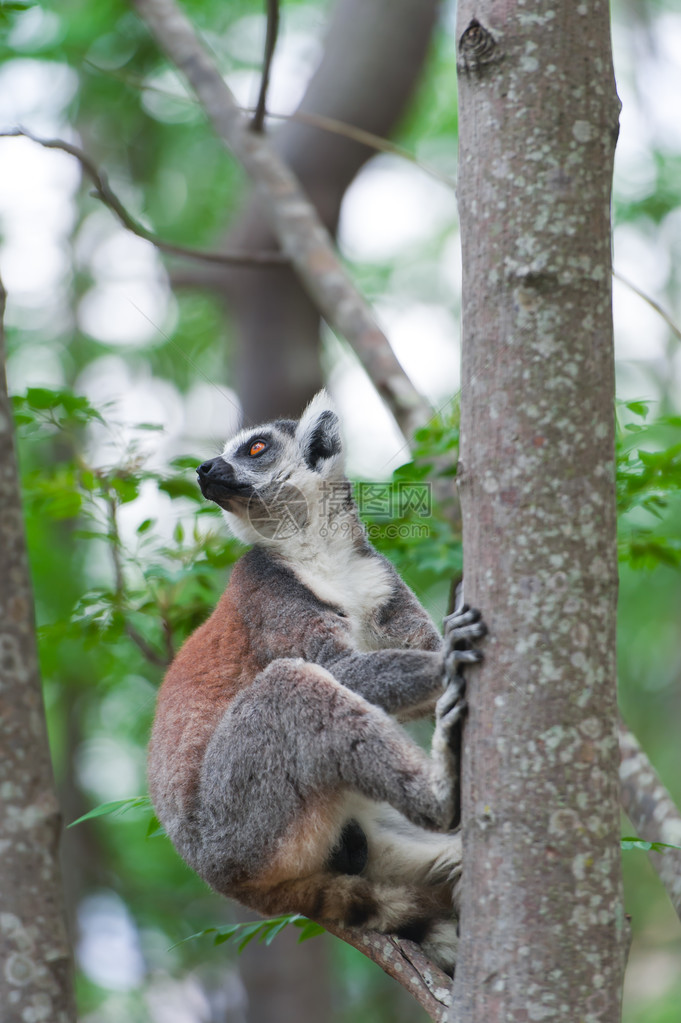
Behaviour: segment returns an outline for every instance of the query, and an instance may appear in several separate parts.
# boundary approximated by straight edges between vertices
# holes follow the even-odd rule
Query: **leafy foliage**
[[[133,441],[117,464],[101,467],[91,466],[85,459],[81,429],[95,423],[112,428],[112,424],[84,398],[62,389],[31,388],[14,399],[16,425],[21,434],[29,437],[39,432],[42,444],[53,434],[59,434],[65,457],[24,473],[24,492],[33,513],[56,521],[78,520],[74,535],[81,540],[102,543],[108,550],[111,568],[106,580],[81,593],[66,619],[41,626],[42,639],[84,639],[88,644],[132,638],[147,659],[160,665],[168,663],[181,640],[201,622],[219,594],[215,571],[230,566],[240,551],[237,543],[205,525],[219,516],[203,501],[196,483],[188,478],[188,470],[199,464],[198,456],[175,457],[163,473],[149,466]],[[138,500],[149,485],[178,505],[178,517],[170,541],[159,538],[154,517],[144,518],[136,527],[133,538],[122,540],[118,518],[121,508]],[[135,428],[144,434],[157,427],[144,422]]]
[[[433,587],[449,589],[453,579],[460,577],[462,569],[462,547],[455,502],[455,479],[459,440],[459,403],[455,401],[447,408],[437,413],[427,426],[417,431],[411,460],[396,469],[388,486],[393,498],[390,504],[393,514],[388,521],[370,514],[365,516],[370,537],[375,546],[391,559],[400,573],[417,593],[422,594]]]
[[[619,558],[635,567],[649,568],[662,564],[677,568],[681,565],[681,531],[674,529],[674,517],[664,515],[681,493],[681,416],[662,415],[650,423],[646,422],[649,412],[649,403],[634,400],[619,406],[616,458],[617,462],[617,499],[619,518]],[[634,419],[621,426],[622,414],[628,411]]]
[[[243,951],[251,941],[256,940],[269,946],[274,939],[285,927],[292,925],[300,929],[299,943],[325,933],[325,929],[309,919],[298,914],[288,914],[259,921],[240,923],[216,927],[210,927],[184,938],[180,944],[196,939],[212,936],[214,945],[220,945],[231,940],[236,940],[239,953]]]

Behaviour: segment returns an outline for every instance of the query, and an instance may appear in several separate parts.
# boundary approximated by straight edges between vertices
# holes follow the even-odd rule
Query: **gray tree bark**
[[[75,1023],[71,955],[67,939],[58,856],[58,846],[61,820],[54,786],[36,650],[33,603],[23,527],[18,475],[13,443],[12,414],[5,381],[5,356],[2,323],[6,295],[0,282],[0,889],[2,893],[0,916],[0,1001],[3,1023],[25,1023],[30,1020],[52,1020],[56,1023]]]
[[[463,769],[464,874],[460,948],[451,1018],[458,1023],[572,1019],[613,1023],[619,1019],[625,931],[620,872],[614,636],[617,582],[614,486],[614,379],[610,281],[610,187],[619,108],[613,80],[607,1],[540,0],[528,6],[521,0],[461,0],[458,11],[460,128],[459,194],[463,255],[463,357],[460,489],[462,505],[467,600],[482,608],[490,630],[484,666],[469,673],[469,708]]]

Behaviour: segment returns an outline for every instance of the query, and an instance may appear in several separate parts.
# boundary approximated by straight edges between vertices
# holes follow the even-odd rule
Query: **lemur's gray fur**
[[[160,692],[149,757],[150,790],[159,817],[182,856],[211,886],[266,914],[299,912],[317,920],[414,936],[444,968],[453,971],[457,940],[451,900],[460,873],[461,847],[459,833],[452,833],[457,777],[456,738],[464,705],[460,665],[482,657],[469,643],[485,633],[479,614],[466,608],[446,620],[444,643],[426,612],[389,563],[367,541],[344,473],[338,418],[325,392],[318,394],[299,421],[280,420],[241,432],[227,443],[222,455],[198,467],[203,495],[219,504],[234,534],[255,545],[234,567],[228,588],[210,619],[191,636],[172,664]],[[436,721],[430,758],[393,721],[431,713],[435,707]],[[446,661],[453,680],[443,694]]]

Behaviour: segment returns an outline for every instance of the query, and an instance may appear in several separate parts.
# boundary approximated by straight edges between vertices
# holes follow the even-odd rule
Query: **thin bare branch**
[[[241,163],[261,197],[273,231],[311,297],[328,323],[347,339],[407,437],[429,417],[430,409],[405,373],[364,299],[349,278],[336,253],[329,233],[295,178],[271,145],[267,137],[251,131],[221,75],[198,39],[192,26],[172,0],[133,0],[135,6],[165,51],[192,86],[221,140]]]
[[[635,293],[662,317],[676,337],[681,341],[681,330],[675,323],[670,316],[659,303],[644,292],[633,283],[618,272],[613,269],[612,276],[618,280]]]
[[[281,252],[263,252],[223,253],[189,248],[165,241],[146,228],[130,214],[112,190],[105,174],[83,150],[73,144],[60,139],[43,139],[22,128],[16,128],[0,132],[0,137],[25,137],[46,148],[64,151],[78,160],[84,172],[95,186],[93,193],[100,200],[112,211],[123,226],[167,254],[189,259],[221,264],[259,267],[264,268],[281,265],[289,261]]]
[[[407,161],[454,191],[457,183],[452,177],[442,173],[430,165],[423,162],[412,153],[389,140],[348,123],[310,111],[296,111],[288,115],[279,114],[268,111],[267,116],[272,119],[298,121],[332,134],[340,135],[361,143],[376,151],[396,156]]]
[[[373,931],[363,931],[357,928],[330,927],[325,920],[324,928],[337,937],[356,948],[379,966],[409,992],[436,1023],[444,1023],[451,1000],[451,979],[427,958],[420,946],[413,942]]]
[[[621,800],[622,806],[634,827],[637,837],[649,842],[660,842],[672,845],[681,845],[681,814],[634,736],[620,718],[619,725],[620,755],[621,759],[619,771]],[[663,853],[649,852],[649,856],[672,903],[677,914],[681,920],[681,851],[667,848]]]
[[[395,156],[410,163],[434,179],[454,190],[456,186],[455,179],[423,161],[412,152],[384,137],[347,122],[311,111],[297,110],[287,114],[266,110],[266,119],[286,122],[291,121],[306,124],[321,131],[345,137],[358,142],[377,152]],[[190,96],[180,96],[167,89],[151,83],[142,76],[115,69],[103,68],[86,59],[83,63],[99,74],[114,78],[129,86],[170,98],[176,101],[184,101],[196,107],[196,100]],[[239,106],[239,110],[246,115],[253,115],[256,108]]]
[[[279,5],[278,0],[266,0],[267,14],[267,22],[263,66],[259,93],[254,115],[251,124],[252,130],[262,133],[266,111],[266,101],[272,61],[277,39],[279,24]]]

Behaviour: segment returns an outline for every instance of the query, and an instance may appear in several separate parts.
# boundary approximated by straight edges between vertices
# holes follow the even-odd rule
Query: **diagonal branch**
[[[451,1000],[451,979],[427,958],[419,945],[411,941],[382,933],[351,928],[331,927],[325,920],[324,927],[330,933],[356,948],[373,961],[408,991],[436,1023],[444,1023]]]
[[[45,148],[61,150],[73,156],[79,161],[84,172],[95,185],[94,195],[102,201],[115,215],[123,226],[167,254],[219,264],[253,265],[259,267],[279,266],[287,262],[286,257],[276,251],[266,252],[221,253],[183,247],[163,240],[147,229],[129,213],[112,190],[105,174],[83,150],[71,143],[58,139],[43,139],[22,128],[15,128],[7,131],[0,131],[0,137],[25,137]]]
[[[226,83],[198,39],[192,26],[172,0],[133,0],[134,5],[170,58],[190,83],[219,137],[241,163],[260,195],[273,231],[311,297],[328,323],[346,337],[407,437],[428,418],[430,410],[405,373],[365,301],[350,280],[335,251],[331,237],[294,176],[275,151],[267,137],[251,131]]]
[[[634,826],[637,836],[647,841],[681,845],[681,815],[638,742],[620,718],[619,727],[620,754],[621,758],[619,772],[621,801],[623,809]],[[681,850],[668,849],[661,853],[650,852],[649,856],[667,892],[677,914],[681,920]]]
[[[632,291],[648,304],[666,323],[678,340],[681,340],[681,330],[662,306],[654,299],[643,291],[635,284],[631,281],[623,276],[617,271],[613,270],[613,278],[618,280]]]

